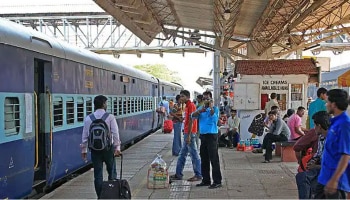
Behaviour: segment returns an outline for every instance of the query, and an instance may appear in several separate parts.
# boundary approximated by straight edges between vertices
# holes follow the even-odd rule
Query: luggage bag
[[[173,124],[172,120],[165,120],[164,122],[163,129],[164,133],[171,133],[173,130]]]
[[[120,175],[120,179],[105,181],[104,181],[102,185],[102,190],[99,199],[131,199],[131,193],[129,184],[127,180],[123,180],[122,177],[123,156],[121,153],[121,158]]]

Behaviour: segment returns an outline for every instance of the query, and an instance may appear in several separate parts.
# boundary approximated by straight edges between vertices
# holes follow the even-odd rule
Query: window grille
[[[90,97],[88,97],[86,101],[86,115],[85,113],[86,116],[90,114],[91,114],[93,109],[92,108],[92,98]]]
[[[67,124],[73,124],[74,122],[74,101],[73,97],[68,97],[66,101],[66,120]]]
[[[53,109],[54,125],[55,127],[60,126],[64,125],[63,124],[63,102],[62,97],[55,97],[53,101]]]
[[[84,99],[82,97],[78,97],[77,100],[77,121],[79,122],[83,122],[84,120],[85,115],[84,114]]]
[[[20,110],[19,99],[16,97],[7,97],[6,99],[5,97],[4,108],[4,113],[5,131],[5,135],[8,136],[12,135],[16,135],[19,133],[20,129]]]

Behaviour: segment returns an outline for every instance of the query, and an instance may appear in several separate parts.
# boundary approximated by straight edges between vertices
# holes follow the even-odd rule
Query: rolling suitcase
[[[104,181],[102,185],[102,190],[99,199],[131,199],[131,194],[130,187],[127,181],[122,179],[122,172],[123,160],[123,156],[121,153],[121,158],[120,175],[120,179],[105,181]]]

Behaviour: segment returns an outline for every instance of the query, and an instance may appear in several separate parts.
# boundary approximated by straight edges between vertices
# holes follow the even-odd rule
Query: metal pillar
[[[220,101],[220,51],[216,50],[214,54],[213,73],[213,91],[214,105],[218,107],[219,107]]]

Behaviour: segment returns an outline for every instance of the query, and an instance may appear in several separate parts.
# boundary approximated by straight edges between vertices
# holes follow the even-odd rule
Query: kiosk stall
[[[301,60],[240,60],[235,62],[235,69],[236,81],[234,85],[234,109],[239,110],[239,117],[241,118],[240,131],[241,139],[245,140],[250,138],[252,134],[247,130],[252,126],[259,121],[261,122],[261,117],[264,117],[265,104],[269,101],[269,96],[272,93],[276,93],[282,117],[285,114],[287,109],[292,108],[296,110],[299,106],[307,107],[307,87],[309,83],[319,82],[320,68],[316,66],[314,60],[310,59],[303,59]]]

